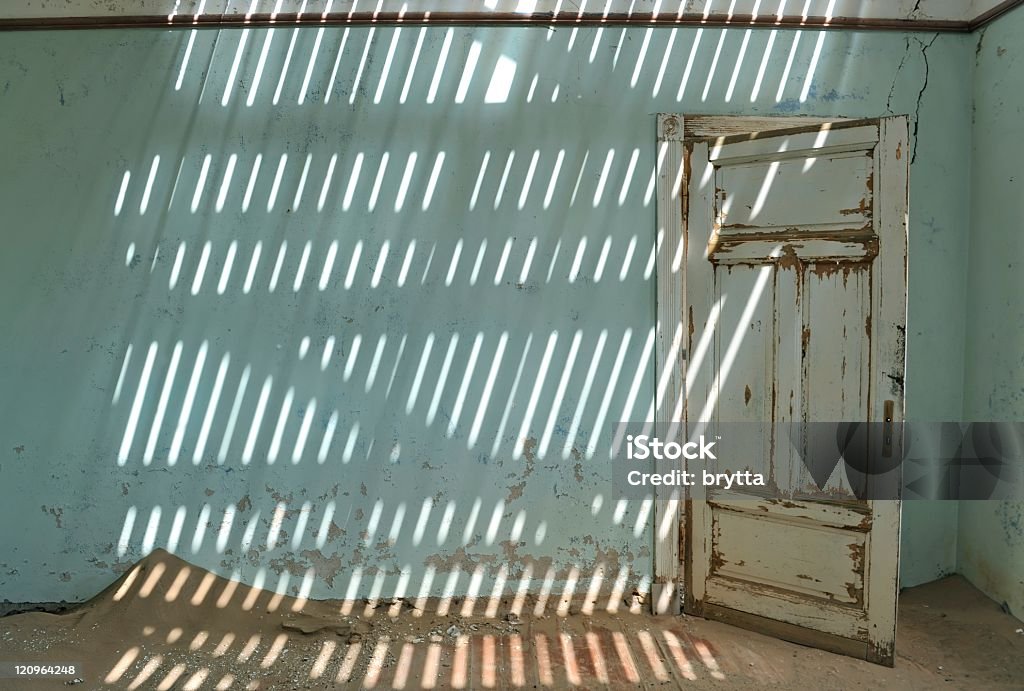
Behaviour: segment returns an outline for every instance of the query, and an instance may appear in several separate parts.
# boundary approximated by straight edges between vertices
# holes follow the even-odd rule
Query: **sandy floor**
[[[76,662],[84,667],[77,677],[46,681],[0,680],[2,689],[99,688],[153,689],[484,688],[691,688],[742,689],[766,687],[805,689],[1024,689],[1024,625],[956,576],[902,594],[896,666],[891,669],[793,645],[725,625],[693,618],[657,618],[641,614],[570,611],[534,616],[534,603],[432,603],[419,610],[407,601],[345,603],[334,601],[301,602],[225,581],[162,552],[155,553],[90,602],[66,614],[25,613],[0,619],[0,661]]]

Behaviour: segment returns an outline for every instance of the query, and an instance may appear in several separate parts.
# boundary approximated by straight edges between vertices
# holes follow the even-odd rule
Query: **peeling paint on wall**
[[[973,48],[963,36],[939,36],[927,52],[903,35],[831,33],[753,32],[743,54],[741,31],[429,28],[415,31],[312,28],[296,31],[293,49],[279,32],[131,32],[8,33],[0,49],[3,110],[0,204],[14,212],[0,257],[0,378],[12,396],[0,401],[0,483],[22,488],[0,506],[0,517],[24,529],[3,534],[0,597],[22,602],[85,599],[144,554],[160,548],[246,583],[298,593],[311,572],[311,597],[506,590],[646,593],[652,566],[651,507],[613,496],[609,430],[622,417],[646,415],[657,393],[648,350],[655,333],[654,112],[762,114],[784,109],[815,115],[874,117],[889,111],[919,115],[920,159],[912,172],[913,201],[946,221],[933,245],[921,241],[916,216],[911,229],[911,271],[908,415],[951,420],[962,404],[959,378],[913,377],[913,370],[958,372],[962,362],[961,314],[967,147],[955,143],[971,117],[962,93]],[[908,551],[912,582],[938,575],[950,558]],[[37,563],[71,580],[38,578]],[[926,512],[918,536],[934,529],[934,514]]]

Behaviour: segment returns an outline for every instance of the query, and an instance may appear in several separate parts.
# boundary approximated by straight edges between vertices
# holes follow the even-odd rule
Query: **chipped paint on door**
[[[899,501],[860,501],[861,479],[849,477],[842,463],[821,487],[802,461],[807,446],[795,449],[778,431],[812,422],[891,420],[902,416],[906,287],[906,161],[898,155],[907,139],[905,119],[889,118],[688,141],[691,174],[687,183],[685,304],[690,319],[685,414],[690,431],[736,422],[761,423],[757,437],[720,438],[718,459],[706,467],[713,472],[751,471],[764,474],[771,493],[755,497],[741,489],[693,487],[688,516],[687,610],[749,626],[781,637],[892,665],[897,587]]]

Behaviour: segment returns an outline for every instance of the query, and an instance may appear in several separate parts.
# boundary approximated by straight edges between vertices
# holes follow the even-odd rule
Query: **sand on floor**
[[[548,606],[535,598],[475,601],[394,599],[378,601],[302,600],[230,581],[157,549],[93,599],[64,613],[27,612],[0,618],[0,661],[80,664],[77,674],[50,679],[0,680],[2,689],[98,688],[150,689],[479,688],[654,688],[935,689],[1024,689],[1024,625],[959,577],[952,577],[902,593],[896,663],[893,669],[791,644],[730,626],[692,617],[659,617],[628,611],[629,600],[616,613],[579,603]]]

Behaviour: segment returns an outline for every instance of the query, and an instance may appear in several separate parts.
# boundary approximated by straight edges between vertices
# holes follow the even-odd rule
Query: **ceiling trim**
[[[291,26],[323,26],[420,25],[455,26],[644,26],[763,28],[887,30],[933,32],[967,32],[972,30],[972,22],[951,20],[922,20],[833,17],[830,21],[824,17],[785,17],[780,20],[775,17],[726,16],[722,15],[669,17],[642,13],[624,14],[594,14],[554,16],[550,13],[532,14],[486,12],[412,13],[360,12],[305,16],[292,13],[240,15],[236,14],[179,15],[172,18],[163,15],[15,18],[0,18],[0,30],[98,29],[103,28],[152,28],[177,29]],[[1023,0],[1013,0],[1014,4],[1020,4]]]
[[[974,31],[984,27],[1016,8],[1024,4],[1024,0],[1004,0],[1000,4],[981,14],[968,22],[970,31]]]
[[[553,13],[479,12],[372,12],[313,14],[288,13],[176,15],[141,15],[70,17],[0,17],[0,31],[132,28],[168,29],[211,29],[286,26],[397,26],[401,25],[476,26],[535,26],[539,27],[590,26],[678,27],[885,31],[970,33],[985,26],[1024,4],[1024,0],[1006,0],[970,21],[952,20],[844,17],[788,17],[714,14],[669,16],[650,13],[559,15]]]

